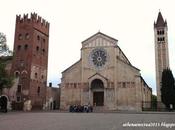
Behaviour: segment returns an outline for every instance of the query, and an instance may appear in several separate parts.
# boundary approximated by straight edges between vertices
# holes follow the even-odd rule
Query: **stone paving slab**
[[[174,130],[175,128],[175,115],[172,111],[172,114],[168,113],[162,113],[164,112],[158,113],[118,113],[71,113],[65,112],[63,113],[58,111],[44,112],[39,112],[35,111],[37,112],[16,112],[0,113],[0,130],[123,130],[121,129],[128,130],[164,130],[169,129],[172,127],[171,129]]]

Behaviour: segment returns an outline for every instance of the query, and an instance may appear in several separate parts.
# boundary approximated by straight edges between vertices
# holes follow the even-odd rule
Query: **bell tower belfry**
[[[160,102],[161,102],[161,83],[162,73],[164,69],[169,68],[169,59],[168,42],[168,35],[167,33],[168,29],[166,20],[164,20],[160,11],[159,11],[157,20],[158,21],[154,22],[154,33],[155,41],[154,39],[155,43],[155,56],[156,72],[156,81],[157,97],[157,101]]]

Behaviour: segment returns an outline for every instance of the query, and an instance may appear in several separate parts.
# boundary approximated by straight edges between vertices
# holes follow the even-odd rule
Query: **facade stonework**
[[[108,36],[100,32],[97,33],[86,40],[82,42],[81,57],[79,61],[74,64],[64,71],[62,73],[61,86],[60,108],[66,110],[68,109],[70,105],[78,104],[83,105],[90,104],[95,107],[95,106],[99,106],[106,110],[135,110],[140,111],[142,108],[142,101],[151,101],[151,97],[152,91],[145,82],[141,76],[140,70],[133,66],[122,51],[118,45],[118,40]]]
[[[157,20],[154,24],[154,29],[155,45],[155,55],[156,71],[156,79],[157,95],[157,101],[160,102],[161,102],[161,82],[162,74],[163,70],[169,68],[169,59],[168,42],[168,32],[167,34],[168,29],[166,20],[163,19],[161,12],[159,12]]]

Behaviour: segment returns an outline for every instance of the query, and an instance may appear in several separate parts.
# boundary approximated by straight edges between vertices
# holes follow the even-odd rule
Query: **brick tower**
[[[167,33],[168,29],[166,20],[163,19],[161,12],[160,13],[159,11],[158,16],[156,23],[154,21],[154,28],[155,44],[155,55],[156,71],[156,79],[157,95],[157,101],[160,102],[161,102],[161,90],[160,92],[161,87],[161,83],[162,73],[164,69],[169,68],[169,60],[168,43],[168,35]]]
[[[49,23],[47,22],[35,13],[31,13],[31,17],[28,17],[28,14],[24,14],[24,16],[18,15],[16,17],[16,24],[14,42],[14,54],[11,72],[18,79],[16,95],[16,101],[14,101],[18,104],[19,103],[23,104],[23,102],[27,100],[31,100],[32,108],[33,109],[42,109],[42,107],[45,102],[46,93],[47,79],[48,56],[49,38]]]

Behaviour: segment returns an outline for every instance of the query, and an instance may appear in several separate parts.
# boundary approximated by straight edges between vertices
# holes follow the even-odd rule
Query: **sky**
[[[154,34],[153,25],[154,22],[157,18],[159,9],[166,20],[167,20],[168,28],[170,67],[175,74],[175,29],[174,0],[29,0],[1,0],[0,14],[1,18],[0,25],[0,31],[7,35],[7,43],[12,51],[13,50],[15,26],[16,15],[27,13],[35,12],[50,23],[49,46],[48,76],[48,82],[53,82],[53,86],[57,86],[61,81],[61,72],[80,59],[81,42],[99,31],[112,37],[119,40],[118,44],[132,64],[133,65],[141,70],[141,75],[152,89],[154,94],[156,93],[155,68]]]

